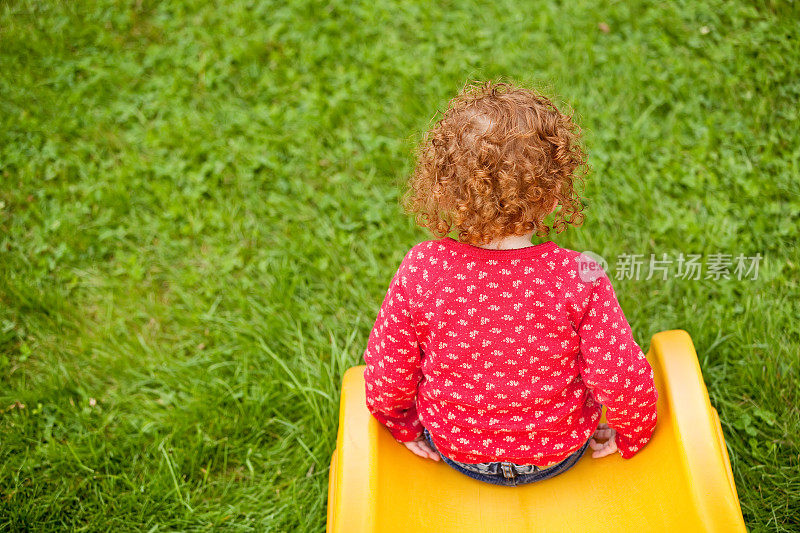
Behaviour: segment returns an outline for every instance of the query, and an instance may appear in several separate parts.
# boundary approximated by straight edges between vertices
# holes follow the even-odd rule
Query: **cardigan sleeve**
[[[609,426],[617,431],[616,440],[619,453],[625,459],[632,457],[650,440],[656,424],[657,416],[656,408],[658,395],[654,381],[653,370],[632,335],[631,329],[621,309],[612,286],[607,276],[603,272],[592,284],[590,296],[578,329],[581,353],[580,370],[583,381],[593,392],[595,399],[606,406],[606,416]]]
[[[387,427],[396,440],[403,442],[415,440],[422,435],[422,426],[418,418],[416,402],[417,387],[422,376],[420,347],[412,322],[412,318],[404,285],[404,267],[402,263],[391,282],[372,329],[364,355],[366,366],[365,374],[366,400],[368,409],[377,420]]]

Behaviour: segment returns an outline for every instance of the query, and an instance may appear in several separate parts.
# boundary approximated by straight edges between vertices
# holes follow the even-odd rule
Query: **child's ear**
[[[554,198],[552,206],[550,210],[550,213],[554,212],[556,209],[558,205],[558,199],[556,198]]]

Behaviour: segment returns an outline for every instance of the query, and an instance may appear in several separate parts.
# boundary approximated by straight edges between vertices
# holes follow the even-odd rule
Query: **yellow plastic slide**
[[[327,528],[330,533],[346,533],[427,531],[440,533],[548,531],[566,532],[610,530],[638,532],[675,531],[683,533],[711,531],[728,533],[746,531],[717,412],[710,404],[691,337],[683,330],[660,332],[653,337],[647,357],[653,367],[659,396],[658,407],[659,420],[651,442],[628,461],[617,455],[593,460],[590,448],[576,466],[561,475],[538,483],[514,487],[493,485],[471,479],[441,462],[426,460],[412,454],[369,414],[365,404],[363,365],[347,370],[343,381],[337,447],[332,455],[329,484]]]

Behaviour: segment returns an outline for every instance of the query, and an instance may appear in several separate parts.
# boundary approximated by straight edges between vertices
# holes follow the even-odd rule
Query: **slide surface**
[[[328,505],[328,532],[335,533],[422,531],[453,532],[588,531],[611,527],[619,531],[694,531],[736,532],[745,530],[720,424],[715,409],[711,406],[691,338],[685,331],[675,330],[654,334],[647,357],[653,367],[659,395],[659,420],[651,442],[634,457],[626,461],[618,455],[593,460],[590,448],[574,468],[552,479],[519,487],[496,486],[476,481],[451,469],[447,464],[418,458],[399,443],[370,414],[365,405],[363,366],[349,368],[343,380],[337,447],[331,459]]]

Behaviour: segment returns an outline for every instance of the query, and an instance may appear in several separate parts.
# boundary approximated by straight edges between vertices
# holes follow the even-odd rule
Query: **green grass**
[[[0,531],[144,531],[226,529],[234,531],[319,531],[324,529],[328,462],[335,443],[339,382],[344,369],[358,363],[389,280],[408,247],[428,237],[399,210],[400,184],[412,167],[411,150],[433,114],[469,80],[503,76],[542,88],[573,108],[583,129],[592,170],[587,183],[587,223],[554,237],[560,245],[613,258],[622,253],[741,253],[766,257],[756,281],[616,280],[616,290],[640,344],[646,349],[653,332],[686,328],[696,344],[712,403],[719,411],[746,522],[752,531],[797,531],[800,526],[800,290],[800,111],[800,37],[796,4],[788,2],[555,2],[429,3],[395,2],[266,3],[251,1],[169,3],[141,0],[134,2],[0,2],[0,511]]]

